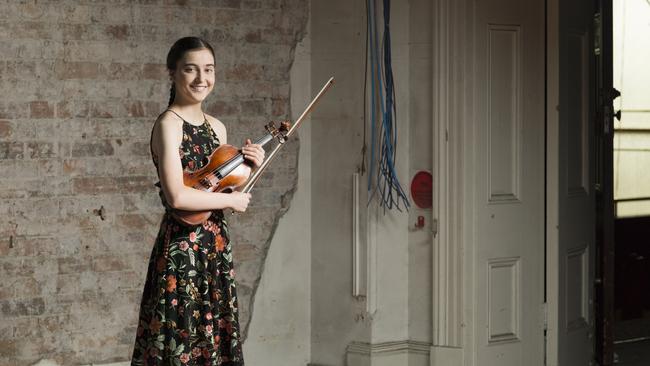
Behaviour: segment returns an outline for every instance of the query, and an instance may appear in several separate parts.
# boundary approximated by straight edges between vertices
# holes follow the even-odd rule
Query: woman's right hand
[[[244,212],[247,208],[250,201],[251,195],[250,193],[244,193],[236,191],[232,191],[234,192],[229,193],[230,199],[231,197],[231,202],[230,206],[234,211],[239,212]]]

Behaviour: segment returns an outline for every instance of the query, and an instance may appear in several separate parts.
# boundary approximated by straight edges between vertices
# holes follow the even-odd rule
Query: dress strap
[[[168,108],[164,111],[169,111],[173,113],[183,120],[187,122],[187,121],[176,112],[173,110]],[[204,112],[202,110],[202,113],[204,117],[204,123],[207,122],[207,118]]]
[[[178,113],[173,110],[168,108],[169,109],[164,110],[167,111],[169,111],[173,113],[183,120],[184,121],[185,121],[183,117],[181,117]],[[205,115],[204,116],[205,118]]]

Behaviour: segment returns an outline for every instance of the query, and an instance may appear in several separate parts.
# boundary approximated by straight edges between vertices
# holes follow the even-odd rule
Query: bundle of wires
[[[369,164],[368,184],[369,202],[376,196],[379,200],[380,206],[387,209],[397,208],[400,212],[402,204],[407,211],[410,205],[407,195],[400,185],[396,172],[395,165],[397,142],[397,118],[391,56],[390,27],[390,0],[383,0],[383,22],[384,28],[381,52],[384,60],[380,56],[380,51],[377,28],[377,0],[366,0],[367,18],[366,61],[366,86],[368,74],[367,66],[370,62],[371,96],[371,148]],[[365,163],[365,136],[364,138],[363,158]],[[366,96],[364,91],[364,101]]]

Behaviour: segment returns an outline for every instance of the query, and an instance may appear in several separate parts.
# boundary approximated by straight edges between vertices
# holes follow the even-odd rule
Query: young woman
[[[238,192],[226,193],[209,193],[184,186],[182,176],[184,172],[202,168],[213,151],[221,144],[226,142],[226,129],[222,122],[202,111],[202,103],[212,90],[215,82],[215,56],[212,47],[204,40],[194,37],[186,37],[176,41],[168,53],[167,66],[172,84],[169,106],[154,123],[151,139],[151,152],[159,177],[160,196],[166,211],[150,259],[141,305],[132,365],[190,365],[194,366],[243,365],[238,318],[238,308],[228,227],[221,210],[227,207],[239,212],[246,211],[251,195]],[[189,226],[178,221],[169,213],[173,209],[192,211],[212,211],[212,216],[201,225]],[[247,140],[242,150],[245,157],[257,166],[262,164],[265,150]]]

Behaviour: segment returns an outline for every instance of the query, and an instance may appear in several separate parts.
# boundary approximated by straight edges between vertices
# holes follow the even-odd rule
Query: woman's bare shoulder
[[[166,111],[161,114],[156,120],[153,126],[151,144],[152,150],[157,157],[161,151],[162,146],[174,144],[175,145],[180,144],[182,137],[182,128],[183,120],[173,113]]]
[[[227,133],[226,128],[223,122],[222,122],[218,119],[210,115],[206,114],[206,118],[217,135],[222,143],[226,143]]]
[[[174,113],[170,111],[164,111],[158,118],[156,121],[156,125],[163,127],[165,129],[178,129],[182,127],[183,120],[179,116]]]

